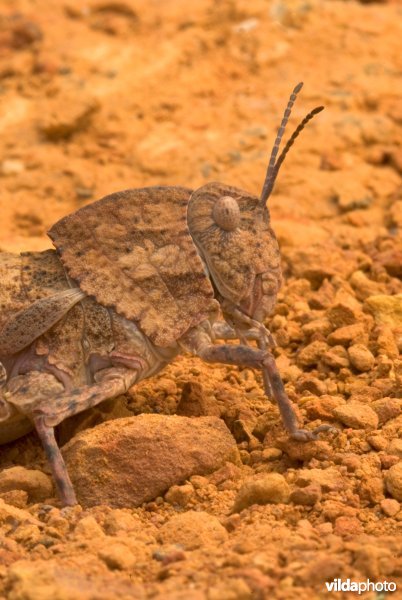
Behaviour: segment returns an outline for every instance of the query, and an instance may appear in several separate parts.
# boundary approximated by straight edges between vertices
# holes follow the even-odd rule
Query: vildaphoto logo
[[[361,582],[353,581],[350,579],[343,580],[338,578],[330,582],[325,583],[328,592],[340,592],[349,591],[356,592],[359,594],[369,591],[384,592],[382,591],[393,592],[396,590],[396,583],[384,581],[380,582],[372,582],[368,579]]]

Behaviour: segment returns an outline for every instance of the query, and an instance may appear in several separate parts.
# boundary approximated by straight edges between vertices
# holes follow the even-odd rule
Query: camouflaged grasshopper
[[[180,352],[188,351],[210,363],[223,363],[262,370],[266,395],[272,395],[278,404],[285,428],[293,438],[303,441],[313,439],[329,426],[324,425],[313,431],[299,429],[292,405],[287,396],[269,346],[274,342],[263,322],[274,306],[281,281],[280,254],[266,204],[286,154],[303,127],[322,107],[315,108],[301,122],[277,158],[279,147],[291,109],[302,84],[298,84],[291,95],[273,147],[260,199],[240,189],[218,183],[209,183],[195,191],[179,187],[156,187],[128,190],[110,195],[60,220],[48,231],[56,250],[0,255],[0,443],[6,443],[23,435],[34,426],[42,441],[62,504],[76,504],[75,493],[54,435],[54,427],[70,416],[124,393],[137,382],[155,374]],[[238,339],[241,344],[214,344],[216,339]],[[256,340],[258,348],[247,345],[249,339]]]

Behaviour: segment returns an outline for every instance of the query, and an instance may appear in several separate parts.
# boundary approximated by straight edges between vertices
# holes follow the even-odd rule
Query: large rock
[[[72,439],[63,449],[63,454],[80,503],[87,507],[99,504],[105,504],[115,507],[137,506],[165,493],[172,485],[181,483],[193,475],[202,475],[207,474],[221,467],[226,461],[237,462],[239,458],[235,441],[223,421],[215,417],[201,417],[196,419],[178,416],[144,414],[139,416],[120,419],[104,423],[93,429],[82,432]]]

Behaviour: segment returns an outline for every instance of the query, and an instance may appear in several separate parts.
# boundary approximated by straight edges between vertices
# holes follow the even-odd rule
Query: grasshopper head
[[[275,234],[270,226],[268,210],[261,206],[258,198],[240,189],[217,183],[209,183],[193,193],[190,199],[188,209],[188,221],[190,232],[203,260],[215,290],[215,295],[221,304],[225,317],[231,315],[231,308],[236,308],[243,314],[260,322],[272,310],[281,281],[280,258],[279,250]]]
[[[276,237],[271,227],[267,201],[271,193],[280,167],[291,145],[309,120],[324,107],[319,107],[310,112],[299,125],[285,146],[277,160],[279,147],[291,109],[302,84],[298,84],[291,95],[273,148],[260,198],[239,189],[218,183],[210,183],[196,190],[191,196],[188,207],[188,224],[190,232],[204,262],[215,289],[216,295],[221,304],[224,316],[237,327],[242,327],[251,320],[261,322],[273,309],[281,282],[280,256]]]

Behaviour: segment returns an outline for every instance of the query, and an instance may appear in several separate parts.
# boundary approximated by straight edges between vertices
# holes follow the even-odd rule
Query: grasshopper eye
[[[236,229],[240,222],[240,210],[237,202],[232,196],[222,196],[214,204],[212,212],[212,217],[215,223],[222,229],[226,231],[232,231]]]

